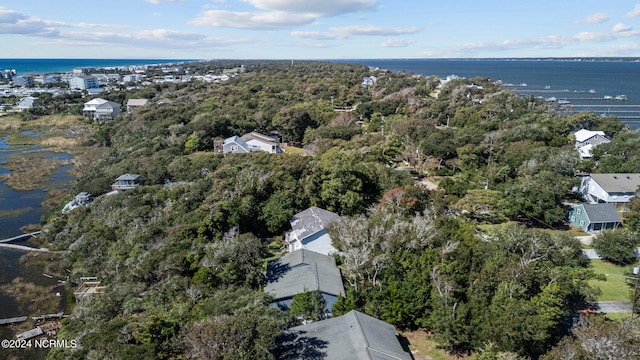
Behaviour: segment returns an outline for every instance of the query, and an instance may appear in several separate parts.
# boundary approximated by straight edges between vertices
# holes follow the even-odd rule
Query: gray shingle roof
[[[344,295],[344,289],[341,276],[340,271],[335,264],[335,260],[331,257],[304,249],[301,249],[287,254],[281,258],[269,262],[267,269],[267,284],[265,287],[265,292],[273,294],[275,301],[292,297],[305,291],[313,291],[317,290],[321,292],[333,295]]]
[[[279,347],[278,359],[288,359],[307,358],[335,360],[411,360],[412,356],[406,351],[402,347],[396,336],[395,326],[354,310],[344,315],[292,328],[286,331],[281,338],[283,340]]]
[[[228,138],[224,139],[223,146],[230,143],[235,143],[240,147],[247,153],[251,152],[251,150],[248,144],[238,136],[233,136]]]
[[[119,181],[123,180],[122,181],[126,180],[133,181],[139,178],[141,176],[137,174],[124,174],[122,175],[115,180]]]
[[[292,230],[297,234],[298,239],[302,240],[303,239],[322,230],[331,222],[339,219],[338,215],[332,212],[316,207],[311,207],[293,216],[290,222]]]
[[[635,193],[640,185],[640,173],[615,173],[613,174],[590,174],[590,177],[600,185],[603,189],[609,193]]]
[[[614,204],[610,203],[601,203],[597,204],[582,204],[586,214],[589,219],[591,223],[603,223],[616,222],[620,223],[621,219],[616,211]]]

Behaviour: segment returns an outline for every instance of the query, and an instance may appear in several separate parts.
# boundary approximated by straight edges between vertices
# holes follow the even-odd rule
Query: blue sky
[[[600,0],[473,1],[469,0],[283,0],[123,0],[95,1],[60,0],[50,1],[3,0],[0,4],[0,58],[149,58],[186,59],[286,59],[439,58],[640,56],[640,2]]]

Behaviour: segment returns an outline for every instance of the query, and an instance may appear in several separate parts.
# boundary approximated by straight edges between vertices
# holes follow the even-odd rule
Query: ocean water
[[[74,68],[85,67],[89,67],[100,68],[139,65],[164,64],[196,61],[197,60],[179,59],[62,59],[58,58],[52,59],[22,59],[16,58],[14,59],[0,58],[0,71],[15,69],[18,74],[39,74],[54,73],[71,72]]]
[[[519,95],[540,97],[546,99],[553,98],[570,102],[562,108],[568,112],[590,111],[600,115],[614,115],[634,129],[640,128],[640,61],[587,60],[541,59],[467,59],[433,59],[383,60],[349,60],[343,62],[353,62],[383,69],[419,74],[427,76],[436,75],[442,78],[453,74],[464,78],[485,77],[502,81],[505,87],[514,89]],[[626,95],[626,101],[614,100],[617,95]],[[611,96],[612,100],[605,100],[605,96]]]

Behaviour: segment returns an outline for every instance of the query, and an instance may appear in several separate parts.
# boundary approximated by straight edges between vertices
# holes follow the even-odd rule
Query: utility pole
[[[633,269],[633,273],[635,276],[635,282],[634,291],[632,299],[632,303],[631,318],[633,319],[635,314],[637,295],[638,284],[640,276],[640,267],[634,267]]]

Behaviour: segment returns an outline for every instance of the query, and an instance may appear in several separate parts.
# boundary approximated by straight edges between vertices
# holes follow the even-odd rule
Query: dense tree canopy
[[[87,191],[97,196],[92,204],[63,215],[52,211],[45,218],[44,240],[54,249],[67,250],[62,266],[69,269],[70,283],[76,284],[82,276],[98,276],[109,290],[89,302],[77,304],[71,316],[63,321],[61,337],[80,341],[81,349],[54,349],[49,358],[157,358],[272,359],[276,334],[303,319],[318,319],[319,300],[312,291],[296,298],[293,315],[267,306],[271,298],[262,292],[265,260],[278,256],[291,216],[313,205],[338,213],[342,218],[328,229],[340,254],[336,255],[345,281],[346,293],[335,305],[334,316],[355,308],[404,329],[426,328],[450,351],[466,353],[477,351],[477,359],[524,356],[536,358],[552,348],[567,332],[567,320],[574,304],[593,299],[594,291],[586,283],[593,275],[581,253],[580,244],[570,236],[550,235],[533,227],[562,229],[577,169],[600,171],[633,171],[638,139],[615,119],[579,114],[567,117],[549,110],[541,100],[517,96],[487,78],[459,79],[440,86],[436,78],[384,71],[350,63],[277,62],[194,63],[193,74],[215,73],[226,66],[244,65],[245,72],[223,83],[195,83],[154,85],[139,94],[155,100],[169,97],[174,103],[144,109],[97,126],[84,146],[103,148],[106,155],[83,169],[72,191]],[[278,133],[292,147],[284,154],[253,153],[221,155],[219,140],[252,131]],[[573,147],[571,132],[586,126],[605,130],[614,140],[594,151],[595,162],[580,162]],[[106,196],[114,179],[125,173],[141,174],[145,186]],[[374,86],[362,87],[362,78],[374,74],[379,79]],[[130,94],[123,90],[111,95],[124,101]],[[42,100],[55,112],[55,98]],[[477,224],[501,224],[481,231]],[[79,105],[84,99],[63,99]]]

